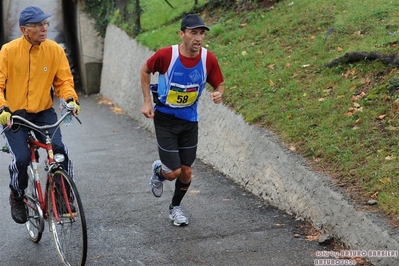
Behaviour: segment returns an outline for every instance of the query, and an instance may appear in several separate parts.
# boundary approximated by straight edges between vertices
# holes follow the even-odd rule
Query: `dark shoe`
[[[13,219],[16,223],[23,224],[27,222],[27,211],[26,206],[24,202],[24,197],[16,197],[12,191],[10,194],[9,202],[10,200],[11,210],[11,215]]]

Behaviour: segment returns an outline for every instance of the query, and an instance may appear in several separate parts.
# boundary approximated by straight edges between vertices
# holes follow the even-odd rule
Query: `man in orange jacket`
[[[62,47],[55,42],[47,39],[47,30],[50,23],[46,20],[53,15],[44,13],[39,7],[29,6],[20,13],[19,24],[22,36],[2,46],[0,53],[0,124],[4,127],[11,127],[10,120],[12,113],[16,112],[32,122],[39,125],[54,124],[57,120],[57,115],[53,107],[53,92],[59,98],[76,106],[74,111],[77,115],[80,110],[77,93],[75,92],[73,78],[66,55]],[[10,197],[11,215],[15,222],[24,224],[27,220],[27,215],[25,205],[23,201],[25,189],[28,181],[27,168],[30,162],[30,151],[26,144],[29,129],[22,127],[15,131],[6,128],[3,135],[12,157],[9,169],[11,180],[9,185],[11,190]],[[60,130],[53,129],[50,135],[53,135],[54,153],[60,153],[65,155],[64,168],[73,177],[73,168],[68,156],[68,150],[63,143]]]

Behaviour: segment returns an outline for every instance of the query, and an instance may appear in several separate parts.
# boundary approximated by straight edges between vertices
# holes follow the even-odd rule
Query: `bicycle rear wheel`
[[[25,224],[31,240],[36,243],[37,243],[41,240],[42,234],[44,230],[44,220],[43,213],[37,198],[37,193],[36,186],[34,182],[34,175],[32,167],[28,165],[28,185],[25,191],[25,203],[27,206],[28,218],[26,224]]]
[[[64,170],[58,168],[53,175],[53,180],[54,184],[49,184],[47,193],[48,207],[48,221],[55,245],[61,261],[66,265],[85,265],[87,253],[87,233],[86,222],[82,203],[78,191],[74,182]],[[51,189],[54,189],[54,202],[52,199]],[[64,184],[64,189],[62,189],[62,184]],[[62,191],[66,191],[65,195]],[[66,207],[70,204],[70,208]]]

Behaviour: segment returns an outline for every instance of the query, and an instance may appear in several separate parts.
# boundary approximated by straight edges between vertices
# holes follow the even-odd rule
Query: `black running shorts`
[[[173,171],[179,168],[183,165],[192,167],[195,161],[198,141],[198,122],[193,122],[174,117],[174,116],[162,113],[156,110],[155,112],[154,121],[155,129],[158,145],[159,156],[162,163],[168,168]]]

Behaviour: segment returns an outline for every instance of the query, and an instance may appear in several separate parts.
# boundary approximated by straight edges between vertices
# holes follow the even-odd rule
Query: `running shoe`
[[[159,160],[155,160],[152,166],[153,174],[150,180],[150,184],[151,190],[154,196],[157,197],[161,197],[161,196],[163,192],[163,179],[162,181],[156,172],[161,170],[160,168],[159,170],[157,169],[161,167],[161,161]]]
[[[182,211],[180,206],[174,206],[173,209],[170,209],[169,216],[169,217],[175,226],[183,226],[188,225],[189,222],[187,218]]]

